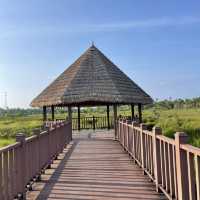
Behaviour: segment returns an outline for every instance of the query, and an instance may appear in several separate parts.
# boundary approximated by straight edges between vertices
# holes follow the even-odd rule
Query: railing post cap
[[[127,125],[128,124],[131,124],[131,120],[126,120]]]
[[[188,137],[188,134],[184,132],[176,132],[175,135],[176,139],[178,137]]]
[[[189,136],[184,132],[176,132],[175,135],[175,140],[180,141],[178,142],[183,144],[188,142],[188,140]]]
[[[138,126],[140,124],[138,122],[134,121],[132,121],[132,126]]]
[[[153,129],[152,129],[155,134],[158,134],[156,135],[162,134],[162,128],[157,126],[154,126]]]
[[[147,125],[143,123],[141,123],[140,126],[140,128],[145,129],[147,129]]]
[[[33,132],[34,135],[39,135],[40,133],[40,129],[34,129]]]
[[[188,135],[184,132],[176,132],[175,135],[175,137],[188,137]]]
[[[26,137],[24,133],[17,133],[16,136],[16,142],[24,142]]]

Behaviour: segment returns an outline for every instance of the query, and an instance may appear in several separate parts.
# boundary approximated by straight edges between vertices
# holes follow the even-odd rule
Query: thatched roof
[[[84,105],[97,104],[95,105],[104,104],[129,104],[136,103],[147,104],[152,103],[152,98],[146,93],[135,83],[116,66],[99,50],[93,45],[84,53],[67,69],[40,94],[32,101],[31,106],[40,107],[44,106],[57,105]]]

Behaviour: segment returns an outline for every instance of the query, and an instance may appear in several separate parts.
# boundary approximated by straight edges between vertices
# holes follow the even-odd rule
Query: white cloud
[[[83,23],[70,25],[66,26],[66,24],[59,23],[55,24],[41,24],[41,25],[37,23],[35,24],[26,24],[15,26],[10,25],[6,25],[0,28],[1,32],[0,36],[6,38],[13,35],[17,36],[21,36],[25,35],[30,36],[30,35],[63,34],[85,33],[94,32],[120,31],[135,29],[160,28],[168,27],[181,26],[195,25],[200,24],[200,15],[199,17],[195,16],[184,16],[180,17],[169,17],[151,18],[139,20],[135,20],[118,22],[107,23],[91,24],[85,24]]]
[[[96,31],[117,30],[131,29],[146,28],[162,27],[173,26],[177,26],[186,25],[199,24],[200,22],[200,17],[191,17],[187,16],[189,17],[178,17],[174,18],[170,17],[166,17],[150,19],[139,20],[135,20],[127,22],[122,22],[114,23],[102,24],[92,25],[91,24],[90,29]]]

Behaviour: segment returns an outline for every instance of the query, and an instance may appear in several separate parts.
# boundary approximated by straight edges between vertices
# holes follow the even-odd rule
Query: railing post
[[[123,135],[123,147],[125,150],[125,145],[126,131],[126,124],[125,126],[126,120],[123,119],[122,121],[123,125],[122,129]]]
[[[26,157],[25,146],[25,138],[26,138],[25,134],[21,133],[17,133],[19,134],[16,134],[16,142],[19,142],[21,145],[21,149],[20,154],[18,158],[20,159],[16,161],[18,162],[17,167],[20,167],[20,169],[16,169],[19,171],[17,173],[21,172],[18,177],[22,180],[18,180],[18,184],[20,185],[20,189],[22,193],[21,196],[22,194],[22,199],[24,199],[25,200],[26,198],[25,185],[26,187],[26,167],[28,166],[25,166],[26,162],[25,161]]]
[[[129,125],[133,122],[130,120],[126,120],[127,130],[126,128],[127,134],[127,151],[130,152],[130,147],[129,146],[130,142],[129,139],[130,141],[129,136],[129,126],[127,125]]]
[[[93,130],[95,130],[95,117],[93,115]]]
[[[110,119],[109,114],[110,116],[109,111],[109,105],[107,105],[107,126],[109,131],[110,127]]]
[[[162,180],[161,177],[161,166],[160,151],[160,147],[159,140],[157,140],[156,136],[158,135],[162,135],[162,129],[159,127],[153,127],[153,153],[154,169],[154,173],[156,188],[157,192],[159,192],[159,185],[160,185]]]
[[[45,106],[43,106],[43,122],[46,122],[47,120],[47,107]]]
[[[147,126],[146,125],[142,123],[141,125],[140,123],[141,132],[140,130],[141,145],[141,162],[143,170],[145,170],[145,166],[146,168],[145,163],[145,154],[146,156],[145,147],[145,136],[144,138],[145,135],[143,133],[144,130],[147,130]]]
[[[176,173],[177,178],[178,192],[178,199],[181,200],[187,200],[189,199],[188,184],[188,177],[187,160],[187,152],[186,152],[180,148],[181,143],[182,144],[186,144],[188,141],[188,135],[185,133],[181,132],[177,132],[175,135],[176,154],[176,167],[177,175]]]
[[[78,130],[80,131],[81,128],[80,123],[80,106],[78,106]]]
[[[135,157],[136,158],[137,158],[136,151],[136,145],[137,147],[136,141],[137,143],[136,134],[134,128],[134,127],[138,127],[139,125],[136,121],[132,121],[132,127],[133,131],[132,129],[133,133],[133,146],[132,153],[134,157],[134,163],[136,163]]]

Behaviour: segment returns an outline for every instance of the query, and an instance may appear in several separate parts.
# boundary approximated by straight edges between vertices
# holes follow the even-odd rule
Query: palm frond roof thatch
[[[125,74],[113,63],[98,49],[93,45],[85,52],[67,69],[54,81],[32,101],[31,106],[36,107],[48,106],[55,105],[86,105],[92,103],[97,105],[100,104],[131,104],[135,103],[148,104],[153,102],[152,98],[145,92]]]

